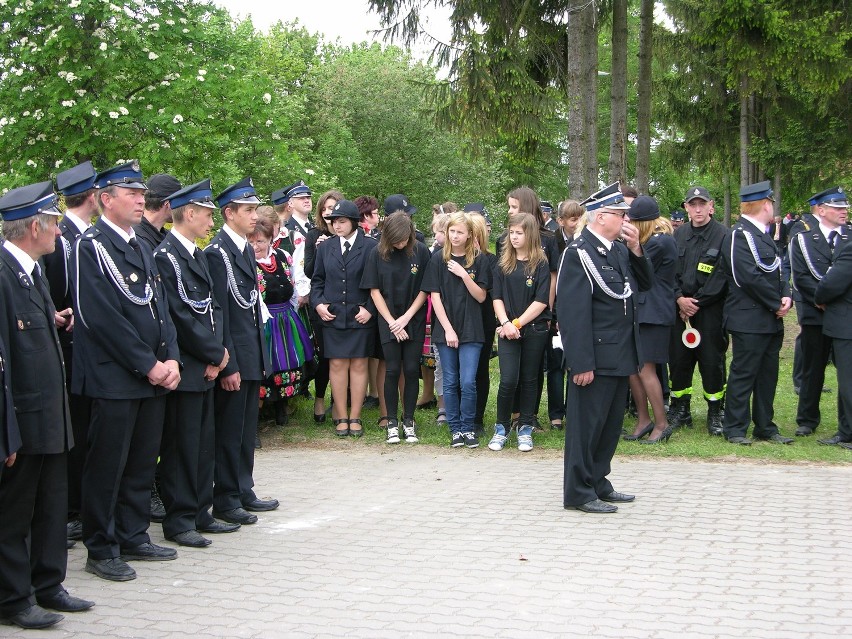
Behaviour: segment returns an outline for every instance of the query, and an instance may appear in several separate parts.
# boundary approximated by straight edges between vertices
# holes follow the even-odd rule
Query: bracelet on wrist
[[[511,322],[508,318],[501,323],[501,326],[503,326],[508,323],[512,323]]]
[[[517,319],[513,319],[511,323],[518,329],[521,329],[521,325],[520,320],[516,318]]]

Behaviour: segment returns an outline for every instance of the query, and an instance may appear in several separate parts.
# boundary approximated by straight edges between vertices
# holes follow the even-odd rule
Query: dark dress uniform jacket
[[[6,369],[7,357],[5,347],[0,339],[0,388],[0,424],[0,463],[21,447],[21,440],[14,409],[14,404],[11,392],[10,379]]]
[[[74,444],[65,390],[65,374],[61,350],[54,324],[55,309],[49,295],[46,282],[34,282],[29,275],[23,272],[17,260],[7,249],[0,247],[0,311],[3,315],[0,325],[0,338],[6,347],[5,372],[11,379],[11,391],[22,445],[19,452],[23,454],[36,455],[58,454],[69,450]]]
[[[797,292],[796,303],[798,320],[801,325],[823,325],[824,312],[816,306],[815,295],[819,280],[814,277],[811,267],[821,279],[828,270],[832,261],[832,252],[819,226],[808,231],[802,231],[794,236],[790,243],[789,250],[794,287]],[[848,240],[848,236],[842,226],[838,231],[834,255],[839,255],[841,249]]]
[[[360,288],[361,277],[369,254],[376,244],[375,240],[364,235],[359,228],[347,256],[343,258],[339,236],[332,237],[323,242],[317,249],[311,286],[310,303],[313,308],[321,304],[329,304],[329,312],[337,316],[330,322],[322,322],[322,326],[340,329],[355,329],[374,328],[376,311],[370,295],[370,289]],[[372,315],[371,319],[365,324],[358,323],[355,319],[360,306],[366,308]]]
[[[765,272],[757,266],[749,245],[746,234],[751,234],[759,260],[767,265],[772,263],[778,255],[776,245],[770,236],[747,219],[743,219],[733,227],[729,240],[723,244],[723,265],[729,288],[724,311],[724,321],[726,330],[745,333],[770,334],[783,330],[783,321],[775,315],[781,304],[781,298],[790,296],[789,284],[782,281],[781,267],[771,272]]]
[[[259,293],[254,308],[243,309],[237,303],[229,288],[229,279],[223,255],[227,256],[238,292],[245,301],[249,301],[252,291],[257,289],[257,269],[252,249],[247,243],[247,253],[242,253],[224,230],[220,230],[205,250],[208,265],[213,279],[214,297],[220,304],[223,314],[222,335],[230,356],[228,364],[220,373],[219,379],[239,371],[241,379],[256,381],[263,380],[271,368],[263,331],[260,306],[261,301]]]
[[[74,393],[103,399],[142,399],[168,393],[167,389],[150,384],[146,375],[158,361],[179,360],[175,329],[169,314],[168,304],[153,257],[142,245],[141,255],[101,219],[80,236],[72,255],[72,283],[75,300],[74,357],[72,389]],[[129,300],[113,281],[109,268],[96,254],[95,242],[103,245],[130,293],[144,298],[147,281],[151,286],[154,294],[149,304],[139,305]]]
[[[823,322],[823,333],[833,338],[844,340],[852,340],[852,298],[852,241],[847,240],[841,249],[836,249],[834,262],[831,268],[816,288],[814,300],[818,304],[827,304]]]
[[[197,248],[193,257],[179,240],[169,233],[154,255],[156,264],[160,273],[169,303],[169,309],[175,326],[182,365],[181,378],[177,391],[203,392],[213,387],[214,381],[205,381],[204,374],[207,365],[218,366],[224,357],[222,308],[214,296],[206,313],[198,313],[183,300],[179,291],[179,278],[182,283],[183,291],[187,298],[194,301],[201,301],[213,295],[213,281],[207,263],[207,255]],[[169,256],[176,260],[180,274],[180,279]]]
[[[653,282],[653,271],[646,256],[637,257],[621,242],[615,241],[609,251],[588,229],[583,229],[581,236],[566,247],[559,272],[556,306],[564,348],[566,367],[574,374],[592,371],[598,376],[627,376],[637,373],[642,358],[638,330],[634,330],[636,312],[637,292],[651,289]],[[628,281],[634,293],[626,300],[615,299],[606,294],[597,283],[586,274],[580,258],[579,250],[585,250],[605,283],[615,293],[621,294]]]
[[[638,323],[671,326],[675,323],[676,307],[673,287],[676,275],[677,261],[677,246],[671,235],[659,233],[651,236],[643,247],[643,251],[652,265],[654,276],[653,286],[650,290],[637,292],[638,316]]]

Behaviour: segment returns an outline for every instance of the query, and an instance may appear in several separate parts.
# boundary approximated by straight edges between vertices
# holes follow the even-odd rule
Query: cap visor
[[[236,204],[260,204],[260,199],[255,196],[249,196],[251,197],[232,200],[230,201]]]

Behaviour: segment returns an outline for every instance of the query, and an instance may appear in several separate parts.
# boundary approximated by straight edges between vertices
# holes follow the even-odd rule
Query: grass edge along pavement
[[[832,436],[836,432],[837,381],[835,368],[830,364],[826,370],[825,386],[833,391],[823,393],[821,400],[822,423],[813,437],[796,437],[792,445],[784,445],[755,441],[751,447],[731,445],[720,437],[710,437],[706,430],[706,403],[703,398],[700,376],[696,368],[692,399],[693,429],[678,429],[667,444],[652,447],[621,440],[616,454],[621,456],[672,457],[719,461],[746,459],[780,463],[812,462],[834,464],[852,464],[852,451],[835,446],[822,446],[816,440]],[[277,427],[269,420],[261,419],[263,446],[277,448],[303,444],[344,449],[350,446],[379,446],[383,447],[432,446],[449,447],[448,428],[435,425],[437,409],[417,410],[415,416],[420,444],[385,444],[385,430],[377,426],[379,409],[366,409],[362,412],[365,434],[359,441],[349,438],[342,441],[334,435],[330,417],[322,424],[315,423],[312,416],[313,401],[298,397],[295,412],[285,427]],[[781,351],[779,381],[775,399],[775,420],[784,436],[794,437],[798,396],[794,392],[792,381],[793,344],[799,328],[792,313],[786,318],[784,344]],[[485,416],[485,434],[480,441],[480,447],[471,453],[499,455],[520,454],[513,434],[503,451],[488,451],[487,443],[493,432],[499,371],[498,363],[495,357],[491,362],[491,388]],[[540,422],[546,431],[534,435],[535,450],[564,450],[564,432],[548,429],[546,388],[539,412]],[[624,429],[632,431],[635,419],[625,414]]]

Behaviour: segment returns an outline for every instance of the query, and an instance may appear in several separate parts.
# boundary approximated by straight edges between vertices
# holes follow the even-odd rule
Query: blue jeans
[[[483,343],[479,342],[461,343],[458,348],[452,348],[444,344],[437,344],[441,363],[443,370],[443,385],[446,416],[451,433],[460,432],[473,432],[477,398],[476,385],[476,376],[479,358]]]

